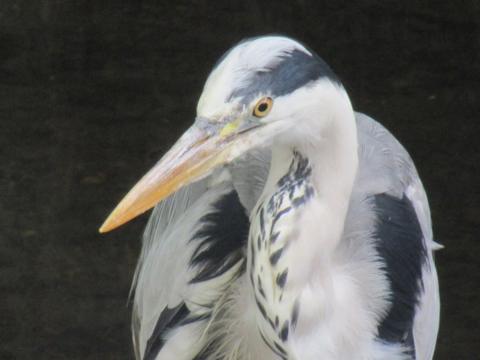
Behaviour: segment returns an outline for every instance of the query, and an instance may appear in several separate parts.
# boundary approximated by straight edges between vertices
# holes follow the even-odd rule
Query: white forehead
[[[289,38],[278,36],[267,36],[258,38],[241,43],[228,52],[226,56],[210,74],[206,82],[197,106],[197,115],[210,118],[215,117],[218,113],[223,112],[228,110],[227,98],[233,89],[242,86],[242,82],[246,79],[249,73],[257,71],[267,71],[281,61],[283,57],[295,50],[302,51],[309,55],[312,55],[306,48],[299,43]]]

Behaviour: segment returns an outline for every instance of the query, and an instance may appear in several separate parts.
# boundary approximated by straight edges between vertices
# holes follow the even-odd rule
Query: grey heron
[[[100,232],[109,231],[155,206],[144,234],[143,245],[132,287],[134,293],[132,328],[136,356],[140,359],[299,359],[432,359],[439,323],[439,291],[433,251],[439,247],[433,239],[429,207],[424,189],[410,156],[390,132],[371,118],[353,110],[349,97],[339,79],[323,60],[303,44],[284,36],[265,36],[242,41],[223,56],[209,75],[198,103],[194,124],[125,197],[102,225]]]

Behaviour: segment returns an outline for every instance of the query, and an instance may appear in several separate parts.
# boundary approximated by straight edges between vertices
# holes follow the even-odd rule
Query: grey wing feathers
[[[261,148],[250,151],[240,158],[235,161],[229,166],[229,170],[232,176],[233,185],[239,195],[240,200],[248,212],[252,210],[256,204],[263,190],[266,179],[267,179],[270,166],[270,160],[271,156],[270,149],[266,148]]]
[[[422,184],[410,156],[400,143],[382,126],[366,115],[358,113],[356,114],[359,139],[359,170],[353,196],[374,196],[377,207],[381,206],[377,228],[384,231],[379,240],[381,254],[386,263],[394,264],[386,271],[389,278],[397,277],[392,284],[393,295],[401,298],[401,294],[410,291],[416,291],[415,296],[401,305],[393,303],[389,314],[379,330],[380,336],[384,329],[393,329],[402,323],[397,320],[405,320],[403,317],[412,315],[413,327],[407,336],[411,337],[416,359],[431,359],[434,351],[439,321],[439,308],[438,281],[432,252],[440,247],[433,239],[428,201]],[[411,277],[416,276],[420,284],[413,283],[408,284],[405,280],[405,274],[409,269]],[[407,260],[400,258],[391,252],[399,253],[408,256]],[[382,215],[386,217],[382,224]],[[399,294],[395,294],[395,290],[400,290]],[[388,275],[388,271],[396,272]],[[413,309],[413,315],[408,313]],[[391,334],[387,330],[384,334]]]
[[[132,286],[134,297],[132,320],[132,328],[136,359],[181,359],[178,354],[189,360],[202,351],[203,333],[207,325],[212,308],[226,286],[237,277],[243,268],[243,246],[247,238],[249,226],[248,216],[263,188],[269,165],[269,150],[255,150],[230,165],[228,169],[219,169],[207,178],[185,187],[158,205],[153,211],[144,234],[142,250]]]
[[[228,195],[235,191],[248,216],[261,193],[268,174],[270,158],[269,149],[253,151],[229,166],[228,171],[222,170],[208,178],[184,188],[155,208],[145,232],[142,251],[132,287],[135,291],[132,321],[133,335],[137,358],[166,359],[175,358],[181,360],[179,352],[189,360],[202,351],[202,334],[208,324],[208,309],[205,305],[214,302],[226,284],[231,281],[242,266],[242,262],[228,253],[222,254],[230,261],[226,272],[208,269],[204,274],[215,274],[216,277],[205,276],[198,282],[192,281],[202,270],[202,264],[192,265],[192,258],[202,253],[201,243],[208,248],[209,242],[191,242],[192,234],[201,233],[200,224],[203,216],[211,211],[221,199],[228,201]],[[405,149],[385,128],[367,116],[356,113],[359,144],[359,167],[346,226],[351,236],[366,239],[366,234],[371,232],[372,218],[365,220],[366,206],[362,199],[382,194],[379,204],[391,210],[394,204],[404,211],[402,219],[411,219],[412,212],[420,230],[412,233],[420,233],[427,255],[422,271],[422,292],[416,303],[412,335],[417,359],[431,359],[435,345],[439,311],[438,286],[432,252],[438,246],[433,242],[428,203],[424,190],[413,163]],[[239,247],[231,246],[232,255]],[[192,339],[188,344],[184,339]]]
[[[172,309],[181,309],[186,301],[191,301],[185,306],[197,317],[201,317],[205,311],[200,304],[206,302],[205,296],[213,295],[207,291],[199,291],[199,286],[190,286],[189,282],[195,275],[195,269],[189,266],[191,257],[197,246],[189,241],[197,229],[200,219],[219,196],[231,190],[231,185],[226,181],[210,187],[211,178],[207,178],[184,188],[157,206],[150,217],[143,239],[143,245],[132,287],[134,294],[134,300],[132,318],[132,327],[136,357],[141,359],[147,347],[147,343],[154,331],[162,314],[171,314],[174,319],[176,314],[172,314]],[[169,325],[170,320],[164,324]],[[164,332],[161,336],[167,336]]]

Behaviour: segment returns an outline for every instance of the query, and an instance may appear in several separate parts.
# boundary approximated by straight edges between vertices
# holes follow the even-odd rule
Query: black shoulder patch
[[[164,345],[164,341],[163,336],[165,332],[178,326],[181,322],[185,320],[189,313],[189,311],[184,303],[180,303],[177,307],[171,308],[166,307],[162,312],[158,319],[152,334],[147,342],[143,360],[154,360]]]
[[[213,211],[203,216],[201,220],[202,225],[199,231],[195,233],[191,241],[199,242],[197,247],[192,256],[190,263],[191,266],[196,266],[200,269],[197,274],[191,281],[191,283],[206,281],[221,275],[244,257],[243,250],[247,242],[250,223],[245,211],[239,200],[238,195],[234,190],[219,199],[213,206]]]
[[[422,267],[426,260],[427,254],[421,228],[414,208],[407,196],[399,198],[383,193],[374,196],[374,203],[377,219],[375,235],[377,239],[376,248],[384,264],[384,269],[391,286],[391,308],[378,327],[378,338],[388,342],[401,343],[413,349],[413,339],[411,335],[416,308],[423,285],[422,280]]]

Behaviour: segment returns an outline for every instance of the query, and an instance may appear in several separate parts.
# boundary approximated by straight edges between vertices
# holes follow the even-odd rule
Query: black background
[[[275,32],[297,37],[318,52],[339,75],[350,94],[354,107],[380,120],[400,139],[414,158],[430,198],[436,239],[447,247],[437,255],[443,307],[436,359],[478,359],[480,347],[480,296],[479,187],[480,1],[375,1],[371,0],[318,2],[303,0],[289,2],[244,0],[237,3],[197,1],[30,1],[0,0],[0,272],[0,359],[128,359],[132,357],[127,298],[146,215],[110,234],[101,237],[96,230],[117,201],[189,125],[194,116],[196,102],[211,66],[224,51],[244,37]]]

